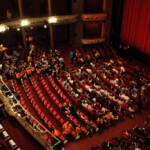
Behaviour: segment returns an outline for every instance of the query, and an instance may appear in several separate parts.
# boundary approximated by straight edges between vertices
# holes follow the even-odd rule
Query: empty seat
[[[38,114],[41,114],[41,110],[38,108],[37,110]]]
[[[48,88],[48,94],[51,94],[51,92]]]
[[[65,121],[62,119],[60,119],[60,123],[63,124],[64,124]]]
[[[48,110],[51,112],[55,111],[54,110],[52,107]]]
[[[43,114],[42,112],[40,116],[42,117],[40,118],[42,118],[46,117],[45,116],[44,112]]]
[[[34,120],[33,122],[33,126],[36,126],[38,124],[37,121]]]
[[[12,149],[14,146],[16,146],[16,144],[11,138],[8,142]]]
[[[3,131],[2,134],[4,138],[5,139],[9,137],[8,133],[5,131]]]
[[[59,104],[59,100],[56,100],[55,103],[58,104]]]
[[[44,119],[45,123],[49,122],[48,121],[48,118],[46,116]]]
[[[44,102],[44,105],[48,105],[46,104],[48,103],[46,99]]]
[[[53,111],[53,112],[54,117],[57,113],[56,111]]]
[[[45,140],[48,140],[50,136],[49,133],[45,133],[43,137],[44,137]]]
[[[50,128],[52,125],[52,124],[49,120],[48,123],[47,123]]]
[[[39,130],[42,132],[45,132],[45,129],[40,125],[38,125],[37,128]]]
[[[48,103],[46,106],[48,109],[52,106]]]
[[[60,119],[60,115],[57,115],[56,118],[58,121]]]
[[[63,104],[62,106],[62,102],[61,104],[60,102],[58,106],[61,108],[62,108]]]
[[[42,95],[41,100],[44,101],[45,99],[44,95],[43,97]]]

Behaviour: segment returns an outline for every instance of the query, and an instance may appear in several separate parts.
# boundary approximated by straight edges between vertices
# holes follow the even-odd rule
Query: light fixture
[[[2,32],[6,31],[6,26],[2,25],[0,27],[0,32]]]
[[[20,28],[17,28],[17,31],[20,31]]]
[[[56,23],[57,22],[57,18],[56,18],[52,17],[54,18],[49,18],[48,22],[49,20],[49,23]]]
[[[20,117],[22,117],[21,113],[19,112],[16,114]]]
[[[27,20],[22,20],[21,22],[21,26],[25,26],[29,25],[29,21]]]
[[[47,25],[44,25],[44,28],[47,28]]]

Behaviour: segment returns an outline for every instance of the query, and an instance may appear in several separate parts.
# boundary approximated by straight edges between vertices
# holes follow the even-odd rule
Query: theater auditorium
[[[0,150],[103,150],[150,150],[150,49],[150,0],[0,0],[0,21]]]

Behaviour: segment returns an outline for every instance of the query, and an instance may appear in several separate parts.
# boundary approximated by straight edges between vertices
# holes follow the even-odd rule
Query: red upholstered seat
[[[59,107],[62,108],[62,104],[60,103],[59,102]]]
[[[62,119],[60,119],[60,123],[63,124],[64,124],[65,121]]]
[[[51,112],[55,111],[54,110],[52,106],[49,110]]]
[[[34,120],[33,122],[33,126],[36,126],[38,124],[37,121]]]
[[[41,116],[42,119],[43,117],[44,119],[45,115],[42,111]]]
[[[56,111],[53,111],[53,112],[54,117],[57,113]]]
[[[45,123],[49,122],[48,121],[48,118],[46,116],[44,119]]]
[[[49,103],[45,106],[48,108],[52,107],[51,106]]]
[[[37,110],[38,114],[41,114],[41,111],[39,107]]]
[[[48,123],[47,123],[50,128],[52,125],[52,124],[49,120]]]
[[[58,121],[60,119],[60,115],[57,115],[56,118]]]
[[[50,136],[49,137],[49,133],[45,133],[43,137],[44,137],[45,140],[48,140]]]

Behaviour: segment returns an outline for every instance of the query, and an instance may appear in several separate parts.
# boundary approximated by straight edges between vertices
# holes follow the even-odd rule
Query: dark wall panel
[[[22,37],[21,32],[17,32],[15,29],[10,31],[5,32],[5,34],[3,33],[0,34],[0,44],[3,44],[5,46],[15,46],[19,43],[17,42],[22,43]]]
[[[70,26],[68,25],[56,25],[58,26],[53,26],[54,41],[55,42],[67,42],[69,40],[70,30]]]
[[[51,0],[52,4],[52,13],[53,15],[58,14],[56,15],[65,14],[67,13],[67,2],[69,1],[65,0]]]
[[[97,13],[102,12],[103,8],[103,0],[84,0],[84,13]]]
[[[18,18],[19,16],[18,4],[18,0],[0,0],[0,21],[6,20],[7,18],[6,13],[7,15],[7,11],[8,9],[11,14],[12,18]]]
[[[36,17],[41,16],[48,15],[48,7],[47,3],[48,4],[47,0],[22,0],[23,14],[25,17]]]
[[[99,38],[101,35],[101,24],[96,24],[92,23],[90,24],[84,24],[83,27],[83,37],[86,38]]]

